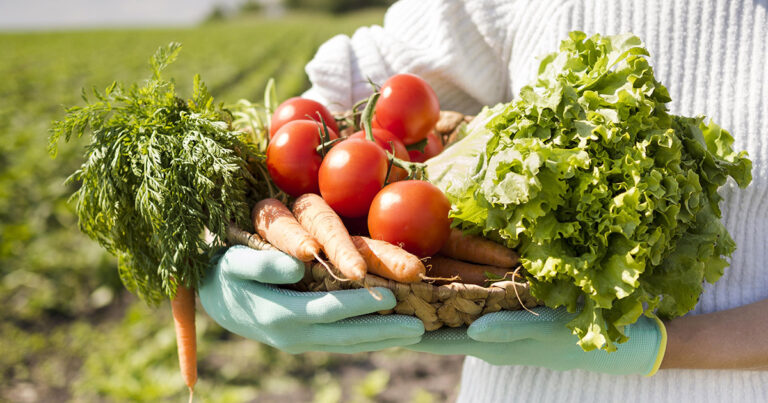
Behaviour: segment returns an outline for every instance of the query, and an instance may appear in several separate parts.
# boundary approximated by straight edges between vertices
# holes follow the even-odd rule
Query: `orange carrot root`
[[[519,262],[519,257],[515,251],[504,246],[479,236],[462,234],[462,231],[456,228],[452,228],[449,238],[441,248],[440,253],[445,256],[474,263],[509,268],[514,266]]]
[[[456,260],[441,256],[435,256],[431,258],[427,275],[432,277],[449,278],[453,278],[458,277],[462,283],[481,285],[482,286],[488,283],[486,272],[500,278],[505,278],[510,273],[507,269],[495,266],[481,265]]]
[[[281,202],[275,199],[270,198],[262,200],[255,205],[252,212],[253,224],[259,235],[271,244],[282,251],[302,261],[307,262],[313,260],[320,250],[320,245],[299,223],[287,207]]]
[[[353,243],[346,228],[339,217],[321,197],[315,194],[305,194],[296,199],[293,208],[293,212],[301,226],[318,241],[330,262],[347,278],[351,280],[362,280],[367,272],[365,262]]]
[[[419,282],[426,273],[426,268],[419,258],[399,247],[391,244],[385,241],[375,240],[365,237],[353,236],[352,241],[357,249],[363,257],[370,272],[389,279],[405,283]]]
[[[197,380],[196,339],[195,314],[195,293],[193,289],[178,285],[176,295],[171,301],[172,313],[174,320],[177,342],[178,355],[181,373],[185,383],[189,387],[191,401],[194,386]]]

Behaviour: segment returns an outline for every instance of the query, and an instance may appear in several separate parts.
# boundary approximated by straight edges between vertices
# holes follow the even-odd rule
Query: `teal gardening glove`
[[[520,365],[544,367],[556,370],[582,369],[594,372],[618,375],[638,374],[652,376],[658,369],[666,348],[666,329],[660,320],[641,316],[635,324],[625,326],[625,334],[630,338],[627,342],[617,345],[617,351],[611,353],[601,350],[585,352],[576,343],[577,339],[565,325],[577,315],[564,310],[539,307],[532,309],[538,316],[526,311],[505,311],[487,314],[478,319],[467,328],[447,328],[425,333],[420,343],[406,347],[412,350],[437,354],[460,354],[473,356],[495,365]]]
[[[396,346],[404,346],[418,342],[424,332],[423,322],[413,317],[398,315],[365,315],[382,310],[392,309],[396,303],[394,296],[389,289],[376,288],[383,295],[381,300],[376,299],[365,289],[327,292],[298,292],[275,287],[270,284],[287,284],[299,282],[304,275],[304,264],[282,252],[272,251],[259,251],[243,246],[234,246],[229,248],[213,266],[199,290],[200,300],[207,313],[224,328],[238,335],[259,341],[290,353],[300,353],[308,351],[322,351],[344,353],[374,351]]]

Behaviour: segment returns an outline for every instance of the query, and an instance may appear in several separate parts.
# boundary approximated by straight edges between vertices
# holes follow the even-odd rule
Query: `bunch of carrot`
[[[419,281],[427,270],[419,259],[402,249],[381,241],[377,241],[367,238],[350,236],[341,219],[321,197],[315,194],[309,193],[301,196],[294,201],[292,213],[281,201],[274,199],[265,199],[255,205],[252,214],[255,228],[259,235],[278,249],[302,261],[323,260],[319,255],[320,250],[347,280],[362,280],[367,271],[406,282]]]
[[[450,236],[443,246],[438,255],[424,259],[427,263],[397,245],[363,236],[351,236],[343,221],[319,195],[309,193],[296,198],[291,210],[279,200],[272,198],[262,200],[254,206],[252,213],[254,227],[260,236],[276,248],[304,262],[316,260],[323,262],[321,251],[346,280],[362,280],[367,272],[402,283],[410,283],[428,280],[441,282],[454,281],[480,285],[484,285],[491,281],[507,278],[519,261],[516,252],[479,236],[467,236],[457,229],[452,229]]]

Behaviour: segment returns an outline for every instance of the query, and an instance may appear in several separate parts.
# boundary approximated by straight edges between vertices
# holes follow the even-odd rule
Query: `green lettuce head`
[[[733,139],[727,131],[701,117],[685,117],[668,114],[666,104],[671,101],[667,89],[656,80],[640,39],[632,35],[600,36],[574,32],[560,45],[560,51],[543,57],[535,83],[522,89],[516,102],[484,110],[467,130],[466,137],[429,162],[428,177],[446,192],[453,206],[453,224],[468,233],[481,234],[518,250],[534,295],[551,308],[562,306],[581,313],[569,325],[584,350],[599,348],[611,351],[627,339],[622,327],[635,322],[640,315],[668,317],[681,316],[695,307],[705,282],[716,282],[728,264],[725,258],[734,252],[736,245],[721,222],[718,189],[730,176],[743,189],[751,180],[751,163],[744,152],[737,153],[732,150]]]

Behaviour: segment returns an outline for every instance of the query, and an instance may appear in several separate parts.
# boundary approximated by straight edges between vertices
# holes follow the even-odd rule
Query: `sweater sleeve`
[[[341,35],[334,37],[322,45],[306,68],[312,87],[303,95],[328,105],[333,112],[348,109],[357,101],[369,95],[371,90],[367,80],[380,84],[393,74],[406,72],[420,75],[434,88],[440,100],[441,108],[471,113],[476,112],[484,105],[510,100],[510,87],[508,70],[511,33],[510,24],[515,7],[515,2],[501,1],[485,2],[453,0],[403,0],[390,7],[385,16],[383,26],[360,27],[351,37]]]

